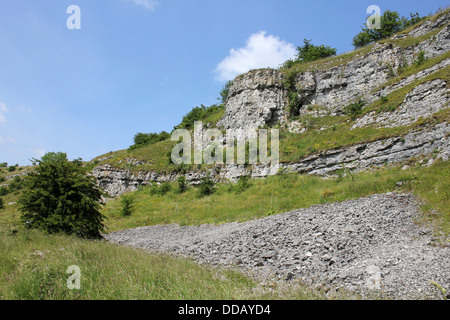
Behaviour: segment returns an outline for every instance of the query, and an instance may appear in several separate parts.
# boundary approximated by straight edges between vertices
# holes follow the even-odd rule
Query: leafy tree
[[[86,170],[80,160],[68,161],[66,153],[47,153],[41,160],[33,159],[34,164],[38,166],[24,178],[24,190],[19,200],[20,210],[22,214],[20,220],[29,228],[40,229],[52,234],[60,232],[85,238],[100,238],[102,232],[106,229],[103,223],[104,217],[100,211],[103,193],[100,188],[96,185],[95,178],[86,174]]]
[[[382,15],[380,19],[381,24],[380,29],[370,29],[364,24],[361,32],[356,35],[353,39],[353,44],[355,48],[359,48],[369,44],[389,37],[419,22],[423,19],[418,13],[410,14],[410,19],[404,17],[400,17],[399,13],[395,11],[386,10]]]
[[[304,45],[297,47],[297,61],[301,61],[301,62],[305,63],[332,56],[336,55],[337,49],[333,48],[329,46],[322,45],[318,46],[312,44],[310,40],[304,39]]]
[[[179,125],[174,128],[176,129],[192,129],[195,121],[200,121],[207,118],[207,117],[220,110],[224,109],[224,105],[217,105],[215,104],[208,107],[201,105],[201,107],[194,107],[188,114],[183,117],[182,121]]]
[[[5,168],[9,165],[8,164],[7,162],[2,162],[4,163],[0,163],[0,168]]]
[[[154,144],[158,142],[166,140],[170,138],[170,134],[165,131],[160,132],[162,133],[137,133],[134,137],[134,145],[132,145],[129,149],[131,150],[139,148],[148,145]]]

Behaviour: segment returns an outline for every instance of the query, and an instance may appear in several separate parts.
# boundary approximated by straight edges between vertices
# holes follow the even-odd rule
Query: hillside
[[[449,108],[450,76],[450,13],[448,9],[427,18],[391,37],[350,52],[306,63],[292,63],[276,69],[268,68],[248,71],[230,82],[220,104],[192,109],[174,129],[185,129],[192,137],[194,149],[224,148],[223,160],[231,156],[235,162],[215,163],[174,164],[170,154],[178,142],[171,141],[170,133],[144,134],[131,147],[101,155],[84,164],[107,194],[102,212],[106,218],[105,241],[87,241],[61,235],[49,235],[33,230],[22,230],[18,225],[22,176],[34,168],[0,168],[0,195],[5,205],[0,211],[1,278],[0,298],[13,299],[147,299],[248,299],[311,299],[375,297],[400,299],[447,298],[444,288],[450,290],[450,275],[448,271],[450,224]],[[264,129],[279,131],[279,162],[267,164],[250,162],[250,137]],[[87,287],[78,293],[68,293],[64,287],[67,258],[89,270]],[[228,152],[227,134],[244,143],[245,163],[237,164],[239,151]],[[204,266],[165,253],[193,259]],[[202,121],[203,127],[197,131],[194,121]],[[152,252],[122,248],[120,244]],[[209,129],[217,129],[212,140]],[[187,159],[195,160],[195,152]],[[100,290],[98,282],[106,282]],[[375,288],[369,281],[376,279]],[[270,152],[277,149],[270,144]]]
[[[448,125],[449,59],[450,37],[449,27],[450,15],[447,9],[390,38],[348,53],[305,64],[295,65],[287,69],[269,69],[253,70],[236,78],[230,88],[224,108],[204,119],[204,129],[217,127],[223,132],[233,132],[271,127],[280,129],[280,164],[278,168],[269,168],[263,165],[175,165],[170,163],[168,155],[176,143],[169,139],[137,149],[112,152],[93,160],[93,173],[108,193],[114,196],[154,182],[176,181],[179,175],[185,175],[188,181],[195,184],[209,172],[216,181],[235,181],[241,176],[263,177],[280,171],[313,174],[323,176],[336,174],[341,170],[363,171],[375,167],[401,163],[417,157],[430,157],[447,161],[449,156]]]
[[[449,280],[445,266],[448,260],[448,237],[450,233],[449,189],[449,136],[450,14],[448,10],[428,18],[390,38],[345,54],[308,63],[294,64],[287,68],[251,70],[233,80],[223,107],[201,119],[204,126],[201,132],[190,129],[195,138],[206,135],[206,130],[217,127],[223,135],[231,133],[238,140],[245,140],[258,129],[279,129],[280,162],[277,166],[261,164],[171,164],[168,155],[176,143],[169,139],[136,149],[114,152],[97,158],[92,173],[112,198],[104,211],[109,220],[110,232],[106,237],[111,241],[151,251],[181,254],[203,263],[221,266],[238,266],[254,276],[287,280],[298,279],[309,284],[324,286],[326,291],[340,287],[363,295],[370,294],[368,278],[379,275],[378,292],[392,298],[441,298],[441,285],[447,289]],[[180,194],[176,180],[183,175],[191,185],[198,185],[209,174],[217,184],[213,195],[201,196],[193,186]],[[130,217],[121,216],[121,195],[130,192],[136,204]],[[221,147],[227,143],[224,137],[215,137]],[[209,146],[210,141],[202,141],[201,147]],[[255,178],[249,181],[241,177]]]

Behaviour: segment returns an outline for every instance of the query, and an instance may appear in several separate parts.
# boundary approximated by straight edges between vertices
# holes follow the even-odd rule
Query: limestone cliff
[[[430,121],[422,125],[413,125],[447,109],[449,100],[450,28],[450,16],[448,12],[428,20],[407,33],[402,33],[359,50],[309,64],[295,70],[294,89],[299,98],[297,114],[311,117],[342,116],[346,106],[355,101],[362,100],[374,109],[363,113],[353,120],[350,131],[365,127],[388,128],[411,126],[410,130],[398,136],[383,138],[344,145],[310,154],[294,162],[281,162],[279,169],[288,172],[327,175],[345,167],[355,170],[365,170],[375,166],[400,163],[413,157],[433,154],[431,161],[439,157],[447,162],[450,154],[448,112],[436,123]],[[224,116],[218,123],[218,127],[224,130],[253,129],[269,126],[275,126],[300,134],[309,128],[299,119],[290,117],[288,91],[293,89],[286,87],[286,71],[273,69],[251,70],[235,79],[228,95]],[[117,168],[110,164],[101,164],[92,171],[101,186],[112,195],[118,195],[135,189],[140,185],[151,183],[176,180],[180,173],[164,173],[153,171],[141,171],[135,174],[130,170]],[[218,180],[235,180],[242,176],[264,177],[272,173],[265,165],[218,165],[214,168],[184,173],[188,181],[195,184],[209,171]],[[393,108],[374,108],[379,101],[381,105],[390,99],[400,99]],[[420,54],[424,55],[426,63],[416,69],[406,68],[416,65]]]
[[[350,53],[310,66],[311,70],[299,71],[294,82],[301,103],[298,113],[305,114],[311,106],[320,106],[323,113],[339,114],[349,103],[359,98],[371,103],[391,93],[396,90],[446,67],[450,64],[450,58],[443,59],[438,64],[377,90],[391,78],[396,76],[403,66],[410,66],[414,64],[419,53],[423,51],[427,60],[449,53],[450,47],[450,15],[446,14],[433,21],[428,21],[407,34],[397,35],[387,41],[377,43],[368,52],[364,49]],[[252,70],[252,71],[237,78],[231,88],[226,107],[226,113],[219,125],[226,129],[255,128],[287,122],[287,102],[286,89],[283,85],[284,75],[282,71],[270,69]],[[432,105],[432,113],[412,114],[413,119],[434,113],[448,102],[446,82],[441,81],[434,83],[425,83],[413,93],[404,101],[401,110],[388,116],[393,119],[399,114],[405,119],[405,112],[416,112],[414,105],[421,104],[422,110],[424,105]],[[395,45],[404,38],[415,38],[410,47],[402,43]],[[419,38],[433,33],[430,37]],[[346,62],[348,56],[353,56]],[[331,64],[335,66],[326,67]]]

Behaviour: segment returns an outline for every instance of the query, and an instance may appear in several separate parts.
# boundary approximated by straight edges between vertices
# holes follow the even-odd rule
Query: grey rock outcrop
[[[332,175],[344,168],[357,172],[387,165],[396,164],[421,155],[429,155],[434,154],[434,158],[440,158],[447,162],[450,155],[450,131],[449,124],[443,123],[427,128],[413,131],[403,136],[399,136],[361,144],[333,149],[306,157],[294,163],[281,163],[275,169],[271,166],[259,165],[248,166],[244,165],[219,165],[215,168],[207,171],[193,171],[183,174],[189,183],[196,184],[209,173],[217,181],[235,181],[244,176],[251,176],[255,178],[261,178],[275,174],[280,170],[286,173],[294,173],[311,174],[323,176]],[[126,169],[118,169],[108,165],[95,167],[91,174],[96,177],[99,184],[110,196],[116,196],[128,192],[137,190],[139,186],[176,180],[182,173],[159,173],[151,171],[134,173]]]
[[[274,125],[280,122],[286,122],[286,91],[283,86],[283,79],[282,75],[278,70],[270,69],[262,69],[258,70],[254,70],[235,79],[233,84],[230,89],[226,104],[226,109],[224,117],[217,125],[226,130],[236,130],[255,129],[267,125]]]

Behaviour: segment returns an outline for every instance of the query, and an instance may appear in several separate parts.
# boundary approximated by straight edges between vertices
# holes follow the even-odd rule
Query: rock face
[[[181,227],[177,225],[153,226],[111,233],[106,236],[110,241],[151,251],[180,254],[194,259],[202,263],[218,265],[237,265],[259,277],[279,277],[286,280],[300,278],[306,283],[319,284],[334,287],[344,287],[366,296],[373,290],[387,294],[390,298],[403,299],[421,299],[425,298],[442,299],[440,292],[429,281],[434,281],[447,289],[450,282],[448,263],[450,259],[450,247],[429,246],[433,240],[431,230],[416,225],[413,220],[420,215],[415,198],[409,195],[390,193],[356,200],[317,206],[246,222],[217,225],[208,225]]]
[[[285,106],[287,101],[286,92],[282,84],[283,80],[282,74],[278,71],[273,69],[263,69],[259,70],[255,70],[236,78],[230,90],[226,103],[226,109],[224,117],[217,125],[227,130],[234,130],[257,129],[262,126],[275,124],[286,121],[286,110]]]
[[[368,102],[373,102],[407,84],[431,74],[427,71],[416,74],[406,81],[387,87],[382,90],[374,90],[382,85],[394,75],[398,74],[399,69],[403,64],[412,65],[417,59],[418,53],[423,50],[426,58],[430,59],[450,51],[450,15],[447,14],[433,22],[428,22],[410,32],[410,36],[422,35],[433,31],[440,30],[436,35],[410,47],[397,47],[390,43],[386,44],[376,44],[367,54],[357,53],[351,61],[334,67],[300,73],[295,80],[297,93],[302,104],[300,113],[309,106],[316,105],[321,106],[332,112],[338,112],[352,101],[362,98]],[[286,112],[288,99],[283,85],[284,77],[280,70],[262,69],[252,71],[237,78],[230,89],[229,98],[226,104],[226,112],[224,117],[218,125],[226,129],[236,129],[257,128],[263,126],[287,122]],[[450,65],[450,59],[446,59],[437,67],[430,71],[436,71]],[[442,101],[431,101],[442,106]],[[397,36],[394,40],[401,37]]]

